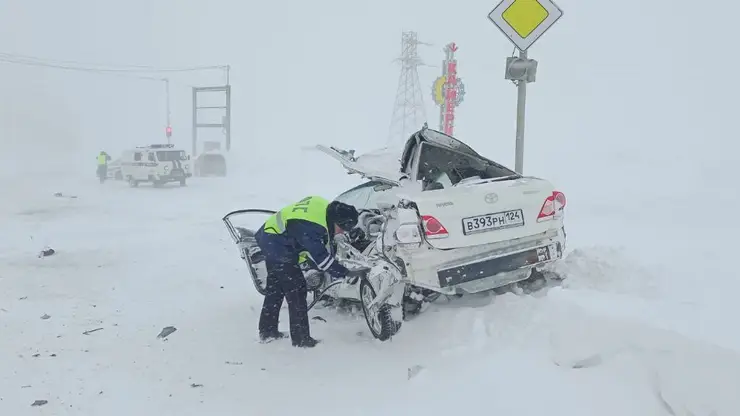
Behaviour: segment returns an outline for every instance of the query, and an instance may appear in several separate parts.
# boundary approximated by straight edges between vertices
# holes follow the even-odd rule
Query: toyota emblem
[[[495,193],[490,193],[486,195],[485,196],[485,202],[489,203],[490,204],[496,203],[498,200],[498,195]]]

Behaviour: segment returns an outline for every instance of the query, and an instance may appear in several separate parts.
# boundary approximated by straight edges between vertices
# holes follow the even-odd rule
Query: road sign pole
[[[562,17],[563,11],[551,0],[500,0],[499,4],[489,13],[488,17],[519,50],[519,57],[512,56],[507,58],[506,65],[505,79],[513,81],[517,86],[517,110],[515,156],[515,172],[523,174],[524,137],[526,98],[526,83],[535,82],[538,62],[532,59],[528,59],[527,50],[557,21]]]
[[[517,86],[517,102],[516,125],[515,161],[515,171],[520,174],[523,174],[524,141],[525,118],[526,106],[526,92],[527,82],[524,80],[519,80]],[[527,59],[527,51],[519,51],[519,58],[525,60]]]

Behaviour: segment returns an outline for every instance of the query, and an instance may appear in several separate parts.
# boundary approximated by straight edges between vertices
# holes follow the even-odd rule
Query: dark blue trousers
[[[284,299],[287,301],[289,314],[290,332],[291,339],[293,344],[299,343],[310,337],[310,333],[307,303],[307,291],[306,280],[298,264],[298,252],[286,257],[283,246],[276,249],[275,244],[280,244],[282,239],[259,231],[256,236],[261,249],[265,255],[267,272],[266,290],[259,322],[259,331],[262,335],[277,331],[280,310]],[[271,256],[275,251],[280,252],[281,256]]]

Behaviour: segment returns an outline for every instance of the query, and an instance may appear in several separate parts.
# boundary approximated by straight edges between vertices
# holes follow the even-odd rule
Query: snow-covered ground
[[[313,334],[324,342],[312,350],[294,349],[288,340],[257,344],[255,328],[262,299],[254,290],[236,250],[219,218],[228,211],[243,207],[273,207],[286,201],[263,185],[248,186],[237,178],[192,180],[187,188],[130,188],[120,181],[98,185],[92,176],[85,179],[58,178],[56,183],[16,189],[6,182],[0,226],[0,415],[156,415],[409,414],[446,415],[462,412],[521,415],[731,415],[740,413],[740,335],[736,332],[735,292],[738,274],[720,258],[732,255],[732,248],[723,248],[711,222],[699,228],[675,225],[695,210],[689,198],[668,204],[682,210],[658,216],[665,203],[653,209],[637,200],[641,215],[629,218],[629,209],[614,207],[615,201],[578,188],[569,193],[568,222],[570,241],[562,269],[569,277],[566,286],[535,296],[478,296],[452,302],[441,301],[403,327],[393,340],[381,344],[370,337],[363,318],[330,310],[312,310],[327,321],[311,320]],[[46,244],[57,251],[54,256],[38,259],[37,254]],[[168,325],[178,329],[162,340],[156,336]],[[36,399],[49,401],[43,407],[30,406]],[[282,316],[281,328],[287,330],[287,315]]]
[[[740,204],[736,115],[740,84],[734,75],[737,4],[726,0],[701,8],[695,2],[558,0],[566,15],[529,52],[539,63],[537,82],[528,88],[524,171],[551,179],[567,196],[568,254],[559,267],[569,277],[563,286],[535,296],[478,296],[434,304],[387,343],[373,340],[362,318],[329,310],[312,310],[312,333],[324,342],[312,350],[294,349],[287,339],[263,345],[255,341],[261,301],[220,218],[228,211],[246,207],[275,208],[311,193],[332,197],[355,183],[332,159],[302,151],[317,142],[365,151],[384,144],[400,67],[394,64],[401,30],[415,30],[427,44],[418,51],[429,65],[440,65],[442,44],[457,41],[459,68],[467,93],[456,115],[456,134],[479,152],[513,166],[515,90],[503,76],[504,59],[513,47],[485,17],[497,2],[428,0],[246,2],[234,0],[130,0],[122,4],[71,0],[47,3],[42,14],[34,2],[8,2],[0,18],[0,54],[19,53],[59,60],[165,67],[231,64],[234,140],[227,178],[193,179],[186,188],[130,188],[121,182],[96,183],[94,157],[102,148],[112,153],[161,139],[165,117],[164,85],[147,80],[1,63],[0,72],[0,416],[363,415],[740,416],[740,332],[738,324],[737,208]],[[173,141],[190,149],[191,85],[221,85],[220,72],[171,75]],[[419,68],[430,125],[438,118],[427,92],[441,68]],[[36,257],[47,244],[57,251],[52,257]],[[162,340],[156,336],[169,326],[177,329]]]

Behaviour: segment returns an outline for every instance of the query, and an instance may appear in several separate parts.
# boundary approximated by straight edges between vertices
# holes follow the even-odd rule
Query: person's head
[[[332,201],[327,208],[327,221],[329,226],[334,228],[334,234],[337,234],[348,231],[357,226],[359,214],[355,207],[338,201]]]

